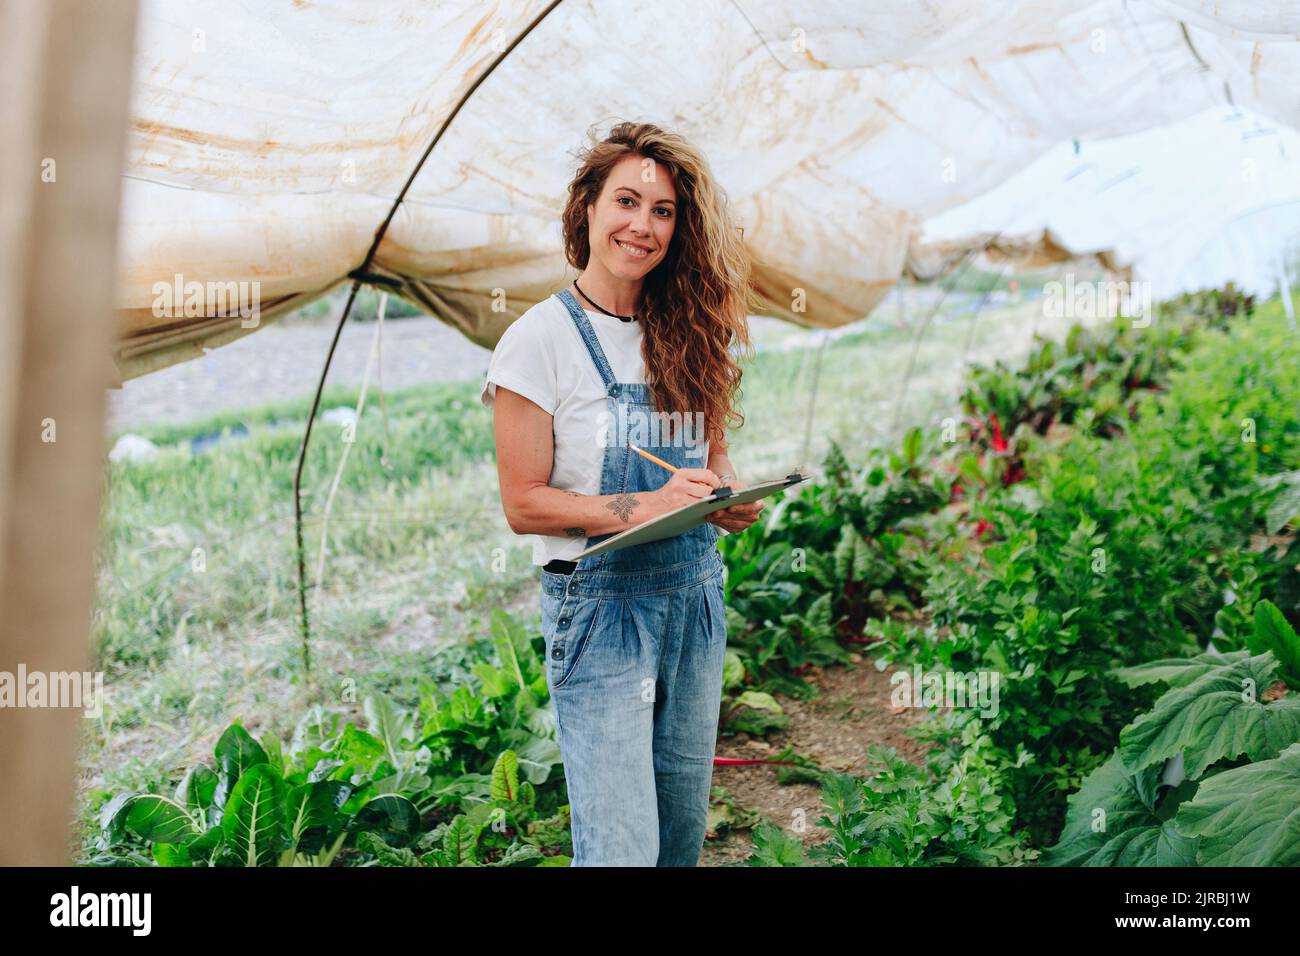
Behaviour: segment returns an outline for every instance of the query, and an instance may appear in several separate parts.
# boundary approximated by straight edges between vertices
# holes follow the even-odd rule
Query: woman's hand
[[[753,502],[735,505],[713,512],[705,519],[730,533],[743,531],[755,522],[765,506],[765,500],[761,499]],[[735,491],[739,491],[746,487],[745,483],[737,479],[732,479],[728,485]]]
[[[655,492],[659,505],[658,514],[663,514],[710,496],[721,483],[717,475],[707,468],[680,468],[669,476],[668,481]]]

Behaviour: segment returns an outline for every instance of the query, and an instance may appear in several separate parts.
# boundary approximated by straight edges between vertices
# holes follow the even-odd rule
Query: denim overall
[[[568,790],[575,866],[696,866],[704,838],[719,715],[726,636],[722,560],[716,548],[717,527],[707,521],[675,537],[581,558],[572,574],[541,570],[541,603],[547,674]],[[557,294],[568,310],[606,387],[610,424],[598,494],[609,495],[658,490],[672,475],[665,469],[630,450],[616,423],[653,412],[648,385],[616,382],[589,320],[568,289]],[[676,467],[703,468],[707,463],[676,439],[647,428],[645,448]],[[588,538],[588,547],[613,536],[613,532]],[[702,450],[704,437],[698,434],[696,448]]]

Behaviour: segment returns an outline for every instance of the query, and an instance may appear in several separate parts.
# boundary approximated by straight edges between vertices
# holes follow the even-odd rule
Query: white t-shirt
[[[491,409],[497,384],[526,397],[553,416],[554,454],[549,486],[588,495],[598,495],[605,450],[593,437],[599,430],[601,413],[608,413],[606,387],[564,303],[552,295],[531,308],[505,330],[493,353],[479,400]],[[628,322],[586,309],[586,313],[617,382],[645,383],[641,349],[643,334],[641,322]],[[533,535],[533,564],[544,564],[553,559],[571,560],[587,547],[587,538]],[[705,442],[700,468],[708,462],[709,442]]]

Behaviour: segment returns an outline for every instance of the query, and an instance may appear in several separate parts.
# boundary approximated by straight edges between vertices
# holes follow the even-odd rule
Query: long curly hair
[[[703,413],[707,439],[716,443],[726,430],[743,425],[744,417],[737,408],[743,371],[730,350],[735,343],[752,356],[747,317],[753,304],[749,257],[729,213],[727,199],[702,154],[681,136],[649,123],[624,122],[613,127],[602,141],[589,131],[590,143],[578,152],[579,167],[570,184],[562,220],[566,260],[579,271],[587,268],[590,251],[587,207],[597,202],[611,169],[629,154],[651,159],[671,173],[677,194],[677,221],[665,257],[644,279],[638,313],[644,331],[642,348],[646,382],[658,412]]]

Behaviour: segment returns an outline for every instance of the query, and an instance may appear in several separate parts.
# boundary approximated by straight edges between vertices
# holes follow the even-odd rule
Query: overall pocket
[[[588,644],[605,599],[567,595],[560,603],[554,623],[546,636],[547,673],[552,691],[562,687],[571,677]]]

